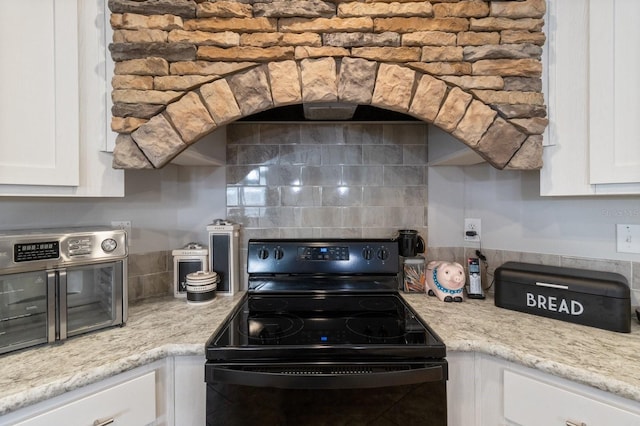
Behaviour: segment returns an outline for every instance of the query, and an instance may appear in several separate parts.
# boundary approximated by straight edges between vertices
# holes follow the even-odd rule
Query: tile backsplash
[[[482,253],[487,257],[486,271],[487,279],[483,286],[488,287],[492,282],[495,269],[504,263],[510,261],[516,261],[556,266],[573,267],[609,272],[619,273],[627,279],[631,289],[631,306],[640,306],[640,262],[634,262],[613,260],[582,258],[538,253],[518,252],[489,249],[483,249]],[[173,257],[171,251],[159,251],[142,254],[134,254],[129,256],[128,265],[128,301],[132,302],[152,297],[173,295]],[[475,256],[475,249],[462,247],[428,247],[426,257],[428,261],[437,260],[457,261],[464,264],[466,258]],[[241,265],[242,270],[246,270],[245,259]],[[493,292],[493,285],[488,290],[489,294]]]
[[[173,259],[171,251],[159,251],[140,254],[130,254],[128,258],[128,301],[133,302],[151,297],[162,296],[173,294]]]
[[[240,270],[246,271],[246,241],[251,238],[390,238],[401,228],[417,229],[427,241],[427,144],[428,126],[424,123],[310,123],[235,123],[227,126],[226,202],[228,219],[241,224]],[[640,262],[580,258],[568,256],[483,249],[487,262],[487,287],[492,281],[495,268],[510,260],[620,273],[627,279],[632,291],[632,305],[640,306]],[[149,297],[173,294],[173,259],[170,250],[129,256],[129,301],[135,301]],[[464,263],[467,257],[475,257],[475,249],[462,247],[428,247],[426,256],[428,260],[450,260]]]
[[[415,228],[426,237],[427,227],[427,127],[425,123],[405,124],[315,123],[268,124],[250,123],[228,125],[227,133],[227,218],[243,225],[243,248],[248,239],[254,237],[292,238],[301,237],[392,237],[399,228]]]

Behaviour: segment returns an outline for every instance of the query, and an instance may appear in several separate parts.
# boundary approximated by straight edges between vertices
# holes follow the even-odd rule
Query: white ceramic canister
[[[213,271],[199,271],[188,274],[186,278],[187,303],[192,304],[204,304],[212,302],[215,298],[217,285],[219,278],[217,273]]]

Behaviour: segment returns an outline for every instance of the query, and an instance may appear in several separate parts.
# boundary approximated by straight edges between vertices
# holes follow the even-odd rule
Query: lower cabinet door
[[[504,374],[504,415],[506,420],[522,426],[558,426],[579,425],[594,426],[601,425],[634,426],[640,425],[640,406],[638,412],[633,412],[606,402],[583,395],[505,369]]]
[[[67,426],[110,425],[130,426],[135,425],[148,425],[156,420],[156,391],[155,372],[153,371],[141,376],[87,396],[16,424],[22,426],[40,426],[63,425]]]

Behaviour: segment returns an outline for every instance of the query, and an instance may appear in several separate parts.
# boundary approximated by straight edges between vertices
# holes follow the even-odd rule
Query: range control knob
[[[378,259],[383,260],[383,261],[388,259],[389,257],[389,253],[388,249],[382,247],[378,249],[377,254]]]
[[[269,253],[268,249],[264,248],[260,248],[258,252],[258,258],[263,259],[263,260],[268,258],[269,257]]]
[[[374,251],[373,249],[369,247],[365,247],[362,252],[362,255],[365,260],[370,260],[372,259],[374,255]]]
[[[274,256],[276,260],[280,260],[283,258],[284,254],[284,252],[282,248],[278,247],[274,249]]]

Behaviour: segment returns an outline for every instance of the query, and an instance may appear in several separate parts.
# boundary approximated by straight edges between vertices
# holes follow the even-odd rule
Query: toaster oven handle
[[[259,367],[254,370],[246,367],[239,369],[229,365],[208,366],[207,382],[220,382],[228,384],[261,387],[270,387],[288,389],[354,389],[409,385],[446,380],[446,368],[440,364],[398,371],[366,373],[351,373],[347,374],[339,373],[329,374],[288,372],[296,369],[282,368],[282,372],[260,371]]]

